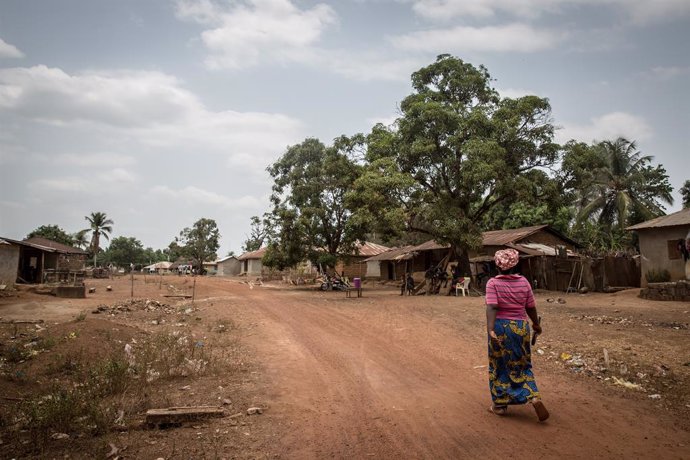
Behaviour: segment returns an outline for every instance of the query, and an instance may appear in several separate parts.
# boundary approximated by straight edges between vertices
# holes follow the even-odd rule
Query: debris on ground
[[[191,306],[186,306],[182,309],[170,305],[153,299],[130,299],[110,305],[101,304],[91,313],[96,314],[104,313],[112,315],[116,315],[122,313],[137,311],[155,312],[169,314],[179,313],[190,314],[196,310]]]
[[[171,426],[179,426],[186,422],[191,422],[216,417],[223,417],[225,414],[223,409],[215,406],[192,406],[188,407],[175,407],[156,409],[149,409],[146,413],[146,424],[151,427],[157,427],[159,428]]]
[[[614,376],[612,379],[614,383],[614,384],[622,386],[629,389],[639,390],[643,390],[642,386],[623,379],[620,379]]]

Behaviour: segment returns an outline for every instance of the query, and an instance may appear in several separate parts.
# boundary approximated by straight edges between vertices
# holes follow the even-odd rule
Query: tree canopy
[[[353,250],[357,240],[364,238],[364,227],[351,219],[352,211],[346,203],[345,196],[361,173],[362,167],[356,160],[356,147],[361,144],[361,139],[351,139],[344,136],[335,140],[333,145],[328,147],[316,139],[310,138],[289,148],[268,170],[274,180],[272,200],[274,206],[271,218],[275,231],[265,261],[266,265],[279,267],[290,266],[302,260],[307,259],[330,266],[334,266],[338,255]]]
[[[621,137],[588,145],[572,142],[565,146],[561,173],[563,180],[575,204],[576,218],[573,233],[596,248],[620,249],[630,245],[631,234],[625,231],[626,227],[664,214],[664,204],[673,204],[672,191],[665,169],[660,165],[652,166],[653,157],[639,152],[635,142]]]
[[[112,263],[117,266],[122,267],[129,267],[131,263],[138,264],[146,262],[144,255],[145,253],[142,243],[137,239],[133,237],[127,237],[122,236],[113,238],[107,250],[103,252],[102,258],[103,263]]]
[[[490,75],[482,65],[478,68],[449,55],[440,55],[434,63],[415,72],[412,77],[413,92],[401,102],[402,114],[392,129],[377,124],[367,138],[367,170],[357,181],[350,199],[358,205],[358,218],[375,228],[383,224],[382,234],[406,231],[422,232],[442,243],[448,243],[462,254],[481,243],[482,220],[498,205],[518,202],[524,195],[549,194],[548,176],[542,169],[555,165],[560,147],[553,141],[554,128],[551,122],[551,110],[548,100],[534,96],[527,96],[517,99],[503,98],[492,88]]]
[[[690,180],[686,180],[680,190],[683,202],[683,207],[686,208],[690,207]]]
[[[37,237],[41,237],[63,244],[70,246],[74,245],[75,241],[72,235],[69,234],[57,225],[41,225],[26,236],[26,239]]]
[[[203,267],[203,262],[208,261],[215,261],[217,258],[217,252],[220,246],[219,242],[220,234],[215,220],[207,218],[201,218],[193,224],[192,228],[185,228],[181,231],[179,236],[169,247],[170,250],[179,250],[181,255],[192,259],[195,266],[200,274]]]

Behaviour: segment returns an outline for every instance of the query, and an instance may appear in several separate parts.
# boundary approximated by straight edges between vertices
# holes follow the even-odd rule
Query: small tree
[[[186,228],[181,231],[179,237],[171,245],[175,244],[182,248],[182,255],[193,259],[199,274],[202,270],[204,261],[217,259],[217,251],[220,246],[219,242],[220,236],[215,220],[206,218],[202,218],[195,222],[192,228]]]

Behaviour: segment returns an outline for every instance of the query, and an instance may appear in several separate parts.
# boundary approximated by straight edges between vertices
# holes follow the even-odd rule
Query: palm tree
[[[622,232],[626,226],[656,217],[664,214],[664,208],[660,203],[673,204],[672,189],[665,170],[662,166],[651,167],[652,156],[640,154],[635,143],[620,137],[614,141],[603,141],[596,145],[600,152],[602,164],[594,173],[593,180],[590,187],[583,191],[581,198],[581,208],[577,218],[579,222],[591,219],[595,220],[603,227]]]
[[[88,229],[84,229],[77,232],[72,235],[73,241],[73,245],[78,248],[83,249],[88,249],[90,242],[88,237],[88,233],[92,230]]]
[[[109,240],[109,235],[112,231],[112,225],[115,223],[110,219],[108,219],[106,214],[101,212],[92,212],[90,216],[86,216],[85,218],[90,224],[90,228],[85,230],[86,232],[90,231],[92,232],[91,245],[91,250],[93,251],[94,259],[94,268],[97,264],[97,255],[100,248],[100,237],[102,236],[107,240]]]

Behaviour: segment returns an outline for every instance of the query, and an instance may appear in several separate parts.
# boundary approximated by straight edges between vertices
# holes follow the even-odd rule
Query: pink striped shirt
[[[496,319],[523,320],[527,318],[525,308],[535,308],[535,301],[532,289],[528,281],[521,275],[514,274],[512,275],[499,275],[488,280],[486,287],[486,305],[498,305]]]

